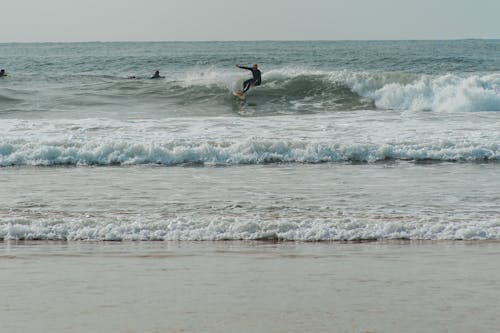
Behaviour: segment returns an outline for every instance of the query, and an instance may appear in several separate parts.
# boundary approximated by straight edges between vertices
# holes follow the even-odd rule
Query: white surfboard
[[[242,94],[240,90],[236,91],[233,92],[233,96],[234,96],[241,100],[245,100],[245,95],[243,93]]]

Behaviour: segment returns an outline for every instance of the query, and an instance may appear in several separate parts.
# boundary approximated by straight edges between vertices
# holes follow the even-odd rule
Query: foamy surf
[[[211,168],[112,167],[104,168],[3,168],[0,215],[0,239],[28,240],[155,241],[171,240],[194,241],[249,240],[327,241],[404,239],[417,240],[500,240],[500,227],[497,184],[495,164],[427,164],[416,166],[406,163],[373,165],[359,164],[346,166],[341,164],[301,165],[278,165]]]
[[[185,164],[228,165],[283,163],[372,162],[391,160],[446,162],[450,161],[467,162],[490,161],[500,161],[500,133],[491,117],[475,118],[475,123],[464,128],[460,121],[450,121],[446,116],[430,125],[424,118],[403,119],[396,113],[382,113],[375,111],[371,112],[372,121],[364,121],[359,119],[368,115],[366,111],[357,111],[349,115],[329,116],[314,115],[297,118],[289,116],[267,117],[265,126],[259,126],[259,118],[234,118],[218,117],[206,119],[188,118],[178,118],[166,120],[122,121],[93,119],[44,123],[12,120],[3,122],[0,137],[0,166],[114,165],[156,164],[170,166]],[[482,129],[483,135],[477,136],[474,129]]]
[[[380,240],[500,240],[500,221],[466,221],[455,223],[416,220],[406,217],[394,222],[391,217],[377,217],[358,219],[351,217],[336,217],[337,212],[328,217],[316,218],[312,221],[304,217],[288,217],[272,218],[264,216],[238,217],[215,216],[202,219],[193,214],[165,220],[160,216],[138,215],[134,217],[117,216],[111,217],[100,216],[96,217],[85,216],[69,218],[61,216],[39,220],[29,217],[25,219],[1,219],[0,224],[0,240],[107,241],[208,241],[235,240],[273,240],[296,241],[347,241]]]
[[[22,142],[18,144],[0,144],[0,166],[46,166],[69,165],[79,166],[92,165],[130,165],[153,164],[168,166],[191,164],[212,165],[228,165],[285,163],[374,162],[393,160],[449,162],[465,162],[500,161],[500,145],[496,142],[479,144],[475,142],[450,142],[438,140],[412,144],[403,142],[355,144],[328,142],[305,143],[298,141],[281,141],[248,140],[240,142],[221,141],[217,142],[153,142],[146,144],[139,144],[131,142],[97,142],[81,144],[77,142],[44,142],[37,144]]]

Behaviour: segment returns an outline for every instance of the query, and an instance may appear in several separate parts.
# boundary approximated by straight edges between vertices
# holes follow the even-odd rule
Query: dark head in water
[[[151,78],[151,79],[155,79],[162,78],[162,76],[160,76],[160,72],[157,70],[153,75]]]
[[[5,70],[3,69],[1,69],[0,72],[0,78],[2,76],[6,76]]]

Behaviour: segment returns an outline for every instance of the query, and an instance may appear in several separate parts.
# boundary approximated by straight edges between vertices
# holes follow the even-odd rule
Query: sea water
[[[455,41],[414,41],[200,42],[0,44],[0,65],[9,75],[0,79],[0,239],[83,240],[212,240],[259,239],[314,240],[413,239],[500,239],[500,40],[459,40]],[[259,63],[264,84],[249,91],[244,102],[231,96],[251,74],[234,66]],[[148,79],[158,69],[163,79]]]
[[[473,242],[387,241],[365,243],[297,242],[272,243],[267,242],[81,242],[9,241],[0,243],[0,283],[2,294],[0,316],[3,332],[44,332],[63,333],[114,332],[118,333],[165,332],[267,332],[271,333],[334,332],[348,333],[352,332],[419,333],[423,331],[443,333],[497,332],[499,324],[500,270],[498,242]]]

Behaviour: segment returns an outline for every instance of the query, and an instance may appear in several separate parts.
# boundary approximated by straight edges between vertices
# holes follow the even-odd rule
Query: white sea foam
[[[359,92],[364,95],[373,99],[377,107],[386,109],[409,110],[459,111],[500,111],[500,95],[495,91],[494,87],[500,85],[500,75],[493,75],[461,77],[451,74],[437,77],[423,76],[410,83],[402,83],[396,82],[383,85],[381,88],[374,90],[364,90],[362,87]]]
[[[283,141],[247,140],[242,142],[236,142],[196,143],[174,142],[139,144],[131,142],[94,142],[82,144],[70,141],[56,142],[5,144],[0,146],[0,166],[16,166],[29,165],[33,166],[70,165],[122,165],[149,164],[176,165],[190,163],[235,165],[240,164],[257,164],[282,162],[313,163],[353,161],[366,162],[374,162],[392,159],[397,160],[473,161],[500,161],[500,145],[494,142],[478,145],[473,142],[467,143],[433,142],[410,144],[402,142],[378,144],[339,144],[327,142],[304,143],[300,141]]]
[[[45,165],[117,165],[151,164],[174,165],[189,163],[238,165],[242,164],[258,164],[282,162],[313,163],[352,161],[372,162],[388,160],[483,161],[500,161],[500,133],[495,122],[488,117],[470,119],[475,122],[464,127],[463,118],[455,122],[445,116],[430,123],[426,122],[426,116],[404,119],[397,114],[383,115],[373,111],[371,121],[366,121],[367,112],[360,111],[349,115],[288,117],[267,117],[264,126],[258,118],[248,118],[172,119],[160,121],[114,121],[103,119],[90,119],[77,122],[71,121],[36,122],[11,120],[3,122],[0,137],[0,166]]]
[[[241,216],[236,217],[231,214],[216,216],[204,216],[199,210],[196,213],[169,219],[163,218],[159,215],[149,215],[145,214],[130,216],[115,214],[111,216],[97,216],[65,217],[61,216],[52,218],[38,219],[32,217],[24,219],[20,218],[0,220],[0,239],[35,240],[97,240],[102,241],[143,240],[236,240],[280,239],[298,241],[326,241],[388,239],[435,240],[500,240],[500,221],[497,219],[485,221],[436,221],[428,218],[402,217],[395,221],[393,217],[387,215],[386,220],[380,216],[367,217],[345,216],[336,212],[327,217],[320,214],[311,219],[295,210],[294,217],[281,213],[281,218],[263,213],[257,215]]]

